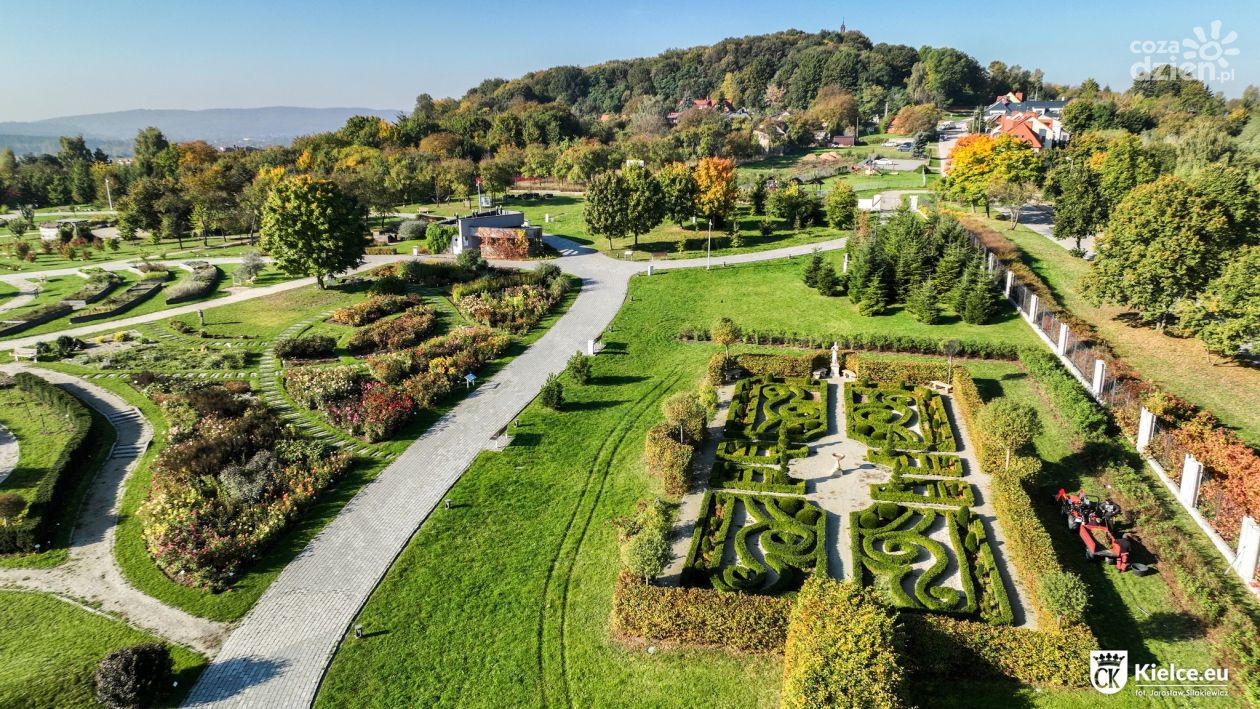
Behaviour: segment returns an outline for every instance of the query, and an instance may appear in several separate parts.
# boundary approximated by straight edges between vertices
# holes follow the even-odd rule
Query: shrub
[[[703,437],[707,418],[705,408],[701,402],[697,393],[690,391],[681,391],[674,394],[663,402],[661,407],[665,420],[665,424],[671,432],[681,430],[686,437],[686,442],[693,444],[698,443]]]
[[[222,273],[218,266],[202,262],[190,264],[194,269],[188,277],[166,290],[166,303],[174,304],[198,299],[207,296],[213,292],[219,281]]]
[[[718,386],[725,385],[726,375],[735,364],[735,360],[724,353],[717,353],[710,359],[707,367],[705,380],[709,385]]]
[[[905,674],[898,656],[899,637],[896,626],[897,614],[881,604],[872,589],[864,589],[850,581],[836,581],[815,576],[806,581],[791,612],[785,647],[783,684],[781,706],[787,708],[850,706],[895,708],[903,706],[900,696],[905,690]]]
[[[1097,641],[1085,626],[1075,625],[1056,630],[1022,628],[1013,632],[1010,628],[941,615],[904,613],[902,617],[907,643],[904,658],[915,676],[936,677],[948,682],[960,677],[1004,677],[1028,684],[1076,687],[1088,685],[1088,652],[1097,648]]]
[[[362,372],[354,367],[339,366],[337,367],[305,367],[289,369],[284,372],[285,387],[290,397],[297,403],[309,409],[324,408],[331,404],[341,402],[359,393],[364,376]]]
[[[1057,410],[1066,417],[1076,431],[1091,440],[1099,440],[1106,434],[1109,420],[1106,411],[1088,395],[1085,389],[1067,370],[1053,354],[1042,350],[1025,349],[1020,351],[1020,360],[1026,368],[1053,399]]]
[[[8,522],[16,520],[19,515],[26,509],[26,501],[22,496],[16,493],[9,492],[5,493],[0,493],[0,518]]]
[[[558,377],[554,374],[549,374],[540,392],[540,400],[544,406],[553,410],[558,411],[563,407],[564,399],[563,386]]]
[[[528,283],[507,287],[497,291],[475,289],[476,283],[453,289],[452,297],[461,314],[470,320],[489,327],[500,327],[522,335],[535,325],[567,293],[568,281],[564,279],[556,279],[549,284],[539,283]]]
[[[157,703],[165,689],[170,686],[173,675],[173,661],[169,649],[162,643],[153,643],[122,648],[112,652],[101,661],[95,673],[95,688],[97,700],[109,707],[119,708],[146,707]]]
[[[331,336],[316,334],[312,334],[299,337],[282,339],[277,341],[274,346],[275,355],[283,360],[304,359],[317,359],[331,356],[335,352],[336,342]]]
[[[326,412],[332,424],[356,436],[361,436],[369,442],[386,440],[410,420],[415,410],[415,404],[411,397],[401,390],[376,381],[365,381],[357,398],[326,407]]]
[[[419,220],[403,220],[398,227],[398,236],[399,240],[406,241],[421,239],[425,237],[427,223]]]
[[[397,275],[382,275],[371,282],[369,286],[369,292],[375,295],[401,295],[406,293],[407,285],[405,281]]]
[[[647,529],[632,537],[621,546],[621,557],[624,568],[645,581],[660,575],[670,560],[671,546],[666,534],[656,529]]]
[[[456,258],[456,266],[466,271],[477,272],[484,272],[489,269],[489,265],[478,250],[464,249]]]
[[[591,357],[587,356],[580,352],[575,352],[568,361],[566,367],[566,371],[575,383],[582,385],[588,384],[592,376]]]
[[[426,248],[430,254],[442,254],[449,250],[451,242],[458,233],[458,227],[453,225],[435,224],[428,226],[425,230],[425,242]]]
[[[741,652],[772,653],[783,647],[792,601],[783,597],[726,593],[702,588],[660,587],[646,584],[632,574],[622,573],[619,577],[613,595],[613,606],[610,631],[614,637],[659,642],[665,641],[703,647],[722,647]]]
[[[1056,617],[1060,623],[1078,623],[1082,621],[1089,602],[1088,588],[1079,576],[1070,572],[1058,572],[1044,575],[1040,582],[1040,597],[1048,612]]]
[[[790,355],[742,354],[735,357],[737,365],[753,376],[794,377],[811,377],[814,370],[823,366],[823,361],[830,362],[830,353],[821,351],[812,354],[796,356]]]
[[[661,479],[666,493],[671,496],[680,497],[688,491],[691,483],[691,464],[693,453],[692,447],[677,440],[676,427],[672,427],[665,423],[661,423],[648,430],[644,451],[645,464],[650,474]]]

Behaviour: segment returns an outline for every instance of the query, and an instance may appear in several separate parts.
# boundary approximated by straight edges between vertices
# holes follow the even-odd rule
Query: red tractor
[[[1055,500],[1060,506],[1060,512],[1065,517],[1069,531],[1076,531],[1082,524],[1099,525],[1105,526],[1109,530],[1114,531],[1116,521],[1120,514],[1120,507],[1109,499],[1100,503],[1091,502],[1082,489],[1072,494],[1061,488],[1055,496]]]
[[[1079,534],[1085,545],[1086,549],[1085,556],[1087,560],[1100,559],[1106,563],[1114,563],[1118,571],[1124,572],[1129,569],[1130,541],[1124,536],[1116,537],[1108,527],[1100,524],[1092,524],[1086,523],[1079,526]]]

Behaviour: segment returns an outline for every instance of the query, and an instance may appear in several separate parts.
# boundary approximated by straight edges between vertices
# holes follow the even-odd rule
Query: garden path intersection
[[[111,394],[73,377],[39,370],[41,376],[68,386],[105,414],[119,430],[120,447],[125,435],[135,439],[136,453],[128,459],[111,458],[96,481],[75,537],[93,540],[73,547],[71,561],[54,570],[4,570],[0,580],[91,601],[165,637],[212,656],[212,661],[186,701],[191,706],[306,707],[312,703],[327,664],[354,617],[416,531],[491,438],[534,398],[549,374],[561,371],[570,355],[601,335],[623,304],[631,276],[653,270],[713,267],[778,259],[843,248],[845,239],[710,259],[662,260],[649,264],[615,260],[570,240],[548,236],[546,241],[562,255],[553,262],[583,281],[582,292],[561,319],[533,345],[440,419],[357,494],[277,577],[250,612],[233,628],[184,613],[147,596],[125,583],[111,554],[117,503],[125,477],[152,437],[152,427],[138,415],[112,416],[109,407],[131,408]],[[201,309],[209,309],[309,285],[314,279],[305,278],[235,293],[214,301],[0,343],[0,349],[26,347],[64,334],[78,337],[125,328]],[[369,256],[361,270],[410,257]],[[211,263],[238,263],[240,258],[216,258]],[[504,263],[495,264],[531,268],[537,263]],[[106,267],[115,270],[129,266],[121,262]]]

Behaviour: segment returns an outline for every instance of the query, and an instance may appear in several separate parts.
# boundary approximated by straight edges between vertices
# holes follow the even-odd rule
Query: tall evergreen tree
[[[823,263],[823,257],[819,254],[814,254],[807,263],[803,275],[803,281],[806,286],[812,288],[816,288],[818,276]]]
[[[935,287],[931,279],[925,279],[913,288],[906,302],[906,310],[919,322],[930,325],[938,322],[940,318],[940,311]]]

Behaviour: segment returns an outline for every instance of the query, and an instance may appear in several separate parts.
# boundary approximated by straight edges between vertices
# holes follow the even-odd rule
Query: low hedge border
[[[769,465],[777,465],[784,459],[794,459],[803,458],[808,455],[808,446],[781,448],[778,442],[736,439],[726,439],[719,444],[716,455],[719,459],[731,462],[762,466]],[[755,455],[756,450],[764,449],[770,451],[770,455]]]
[[[933,504],[970,507],[975,504],[973,491],[969,484],[960,480],[944,480],[900,474],[898,468],[894,467],[892,480],[888,483],[869,485],[869,494],[872,500],[905,503]],[[904,487],[922,485],[926,487],[925,494],[919,494]]]
[[[869,573],[880,578],[874,585],[887,592],[889,602],[899,608],[967,615],[975,613],[978,607],[974,583],[957,535],[954,511],[942,511],[925,508],[910,508],[884,502],[850,514],[851,540],[854,563],[859,564]],[[943,544],[925,535],[926,531],[934,522],[937,514],[944,515],[959,564],[963,588],[962,592],[946,586],[928,587],[947,569],[949,558]],[[902,581],[919,555],[920,548],[927,549],[934,559],[933,564],[916,579],[913,599],[904,589]],[[884,541],[884,551],[879,551],[873,546],[876,539]],[[917,513],[921,518],[907,528],[902,528]],[[863,573],[863,586],[868,578]],[[871,524],[872,514],[876,521]]]
[[[830,349],[834,343],[842,350],[852,350],[895,353],[939,355],[941,339],[936,338],[878,333],[859,333],[807,334],[779,331],[741,329],[740,344],[759,346],[776,346],[825,351],[826,367],[830,362]],[[1011,344],[977,340],[959,340],[959,347],[955,357],[1010,360],[1017,360],[1019,348]],[[709,330],[703,327],[685,326],[679,330],[679,339],[690,342],[710,342],[711,338]]]
[[[54,531],[47,527],[54,516],[53,510],[67,492],[67,468],[90,458],[91,454],[86,449],[91,443],[90,433],[93,418],[84,404],[64,390],[29,372],[19,372],[14,377],[14,386],[36,400],[51,406],[65,415],[73,423],[74,429],[67,444],[39,483],[23,517],[18,521],[0,527],[0,553],[32,552],[36,544],[48,544]]]
[[[777,468],[766,466],[748,466],[721,460],[717,460],[710,471],[709,484],[711,488],[804,495],[806,491],[806,482],[792,477]],[[757,475],[763,476],[761,481],[750,479]]]
[[[904,474],[919,476],[938,476],[959,477],[963,476],[963,463],[961,457],[954,455],[904,451],[890,457],[880,450],[868,448],[866,458],[870,462],[891,467],[898,465]]]

